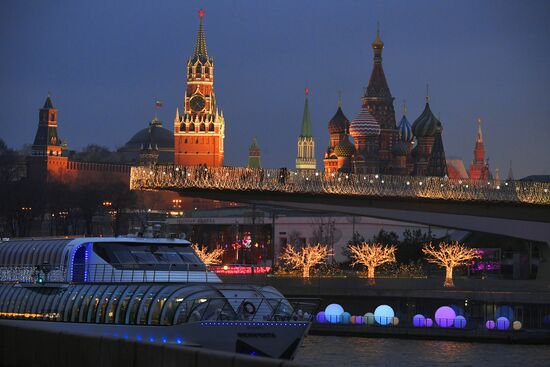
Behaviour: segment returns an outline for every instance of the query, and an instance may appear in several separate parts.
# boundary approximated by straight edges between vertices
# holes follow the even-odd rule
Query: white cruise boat
[[[0,242],[0,323],[17,324],[26,327],[88,334],[98,336],[107,335],[146,342],[177,344],[286,359],[292,359],[309,328],[311,315],[315,313],[318,302],[314,300],[294,301],[286,298],[272,286],[225,284],[203,264],[185,240],[138,238],[118,238],[93,238],[14,240]]]

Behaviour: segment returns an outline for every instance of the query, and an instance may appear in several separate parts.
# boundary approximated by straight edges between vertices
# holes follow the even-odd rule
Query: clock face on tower
[[[192,97],[191,98],[189,102],[190,106],[190,108],[195,112],[199,112],[203,111],[206,105],[206,101],[205,100],[202,96],[196,95]]]

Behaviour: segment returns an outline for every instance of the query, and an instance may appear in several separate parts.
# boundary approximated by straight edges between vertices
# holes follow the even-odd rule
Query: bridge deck
[[[455,180],[439,177],[424,177],[369,175],[339,173],[327,175],[321,172],[306,173],[282,169],[254,169],[234,167],[219,167],[213,168],[185,167],[170,165],[159,165],[151,167],[132,167],[130,185],[132,189],[164,189],[177,190],[195,189],[199,190],[250,191],[312,195],[349,196],[370,198],[428,199],[442,201],[492,203],[510,203],[524,205],[550,205],[550,183],[514,181],[475,181]]]

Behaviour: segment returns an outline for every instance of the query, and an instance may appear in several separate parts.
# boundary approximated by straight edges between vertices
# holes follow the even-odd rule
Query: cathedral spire
[[[203,27],[203,21],[204,13],[203,9],[199,9],[199,28],[198,30],[196,43],[194,53],[194,57],[201,58],[208,59],[208,55],[207,50],[205,37]]]
[[[373,49],[383,49],[384,45],[383,41],[381,40],[380,33],[380,22],[377,22],[377,28],[376,37],[373,43],[372,44]]]
[[[301,128],[301,132],[300,136],[303,137],[312,137],[312,131],[310,113],[308,103],[308,98],[309,90],[307,87],[305,90],[305,100],[303,116]]]
[[[477,138],[476,142],[479,143],[483,143],[483,137],[482,133],[481,124],[482,123],[481,118],[478,117],[477,122],[478,125]]]
[[[380,27],[378,22],[376,37],[374,41],[371,45],[373,49],[373,63],[374,63],[370,79],[365,94],[365,98],[371,97],[389,99],[393,99],[390,92],[382,65],[382,51],[384,47],[384,44],[381,39],[380,34]]]
[[[509,181],[515,180],[514,179],[514,177],[512,167],[512,160],[510,160],[509,165],[508,175],[506,180]]]

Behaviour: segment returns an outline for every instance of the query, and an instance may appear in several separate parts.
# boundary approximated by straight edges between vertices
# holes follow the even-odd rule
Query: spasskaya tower
[[[223,114],[218,108],[213,88],[214,76],[214,60],[208,56],[203,27],[203,21],[204,13],[202,8],[199,12],[199,28],[193,56],[187,61],[187,86],[184,99],[184,107],[182,115],[177,108],[174,123],[174,133],[175,151],[174,161],[176,165],[193,166],[201,164],[210,167],[224,166],[224,150],[225,124]]]

